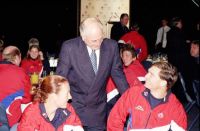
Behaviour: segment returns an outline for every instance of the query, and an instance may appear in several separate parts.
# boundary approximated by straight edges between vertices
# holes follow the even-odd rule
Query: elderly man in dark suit
[[[56,73],[65,77],[68,79],[70,84],[72,97],[72,104],[74,107],[82,122],[85,131],[104,131],[106,128],[106,88],[105,88],[107,81],[108,77],[111,75],[118,88],[120,93],[123,93],[129,86],[124,75],[120,58],[119,53],[118,47],[114,40],[103,38],[103,28],[101,23],[97,19],[93,18],[87,18],[81,23],[80,28],[80,32],[81,36],[64,42],[61,49],[58,66],[56,72]]]

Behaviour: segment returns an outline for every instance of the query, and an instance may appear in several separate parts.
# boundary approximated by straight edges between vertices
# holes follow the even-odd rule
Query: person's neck
[[[155,98],[160,99],[164,98],[167,94],[167,92],[163,90],[150,90],[150,92]],[[162,88],[162,87],[161,86],[161,88]]]
[[[53,120],[54,117],[56,112],[57,108],[53,102],[49,100],[47,100],[44,104],[45,109],[47,114],[50,121]]]
[[[120,22],[123,27],[127,25],[125,24],[121,22]]]

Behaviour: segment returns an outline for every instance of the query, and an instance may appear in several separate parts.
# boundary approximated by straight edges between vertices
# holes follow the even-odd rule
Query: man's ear
[[[133,61],[137,60],[136,59],[136,57],[132,58]]]
[[[167,87],[167,81],[163,80],[161,82],[161,87],[163,87],[163,88]]]
[[[21,57],[16,55],[16,57],[15,55],[12,63],[18,66],[20,65],[21,61]]]
[[[85,41],[86,37],[84,35],[82,36],[81,36],[83,41]]]

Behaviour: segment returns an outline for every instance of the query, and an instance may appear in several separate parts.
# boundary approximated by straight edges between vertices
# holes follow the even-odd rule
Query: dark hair
[[[0,39],[0,52],[2,52],[3,51],[4,41]]]
[[[152,65],[153,66],[154,66],[160,69],[161,70],[159,74],[159,76],[161,79],[166,81],[167,83],[167,85],[168,89],[172,87],[175,83],[176,82],[178,77],[178,73],[176,67],[171,64],[167,62],[157,62]]]
[[[168,22],[168,18],[167,17],[163,17],[162,16],[161,21],[164,20]]]
[[[36,101],[39,102],[46,102],[44,101],[48,98],[48,94],[55,92],[57,94],[60,90],[61,84],[65,83],[66,82],[68,83],[67,79],[64,78],[64,77],[56,75],[52,75],[45,77],[43,81],[41,83],[39,87],[38,87],[33,91],[34,99],[35,103]]]
[[[137,57],[136,51],[135,51],[134,47],[130,44],[124,44],[121,49],[121,53],[125,52],[123,51],[127,51],[131,52],[133,58]]]
[[[182,21],[183,20],[179,17],[176,17],[172,18],[171,22],[171,26],[174,27],[176,27],[178,23]]]
[[[122,15],[121,13],[120,20],[124,18],[124,17],[128,17],[128,14],[127,13],[123,13]]]
[[[192,44],[200,46],[199,45],[199,40],[193,40],[191,43]]]
[[[134,30],[139,30],[139,28],[140,28],[138,23],[136,22],[131,24],[131,29]]]
[[[37,48],[40,52],[40,48],[39,45],[31,45],[29,48],[29,52],[32,48]]]
[[[31,51],[32,48],[37,48],[39,52],[40,50],[40,49],[39,45],[31,45],[28,50]],[[27,53],[27,59],[31,59],[31,57],[29,53]],[[40,57],[39,55],[37,59],[40,59]]]

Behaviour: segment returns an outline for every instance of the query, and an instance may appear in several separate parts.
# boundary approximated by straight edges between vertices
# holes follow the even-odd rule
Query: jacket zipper
[[[145,130],[147,126],[151,115],[152,109],[151,109],[149,113],[148,118],[145,125]]]

